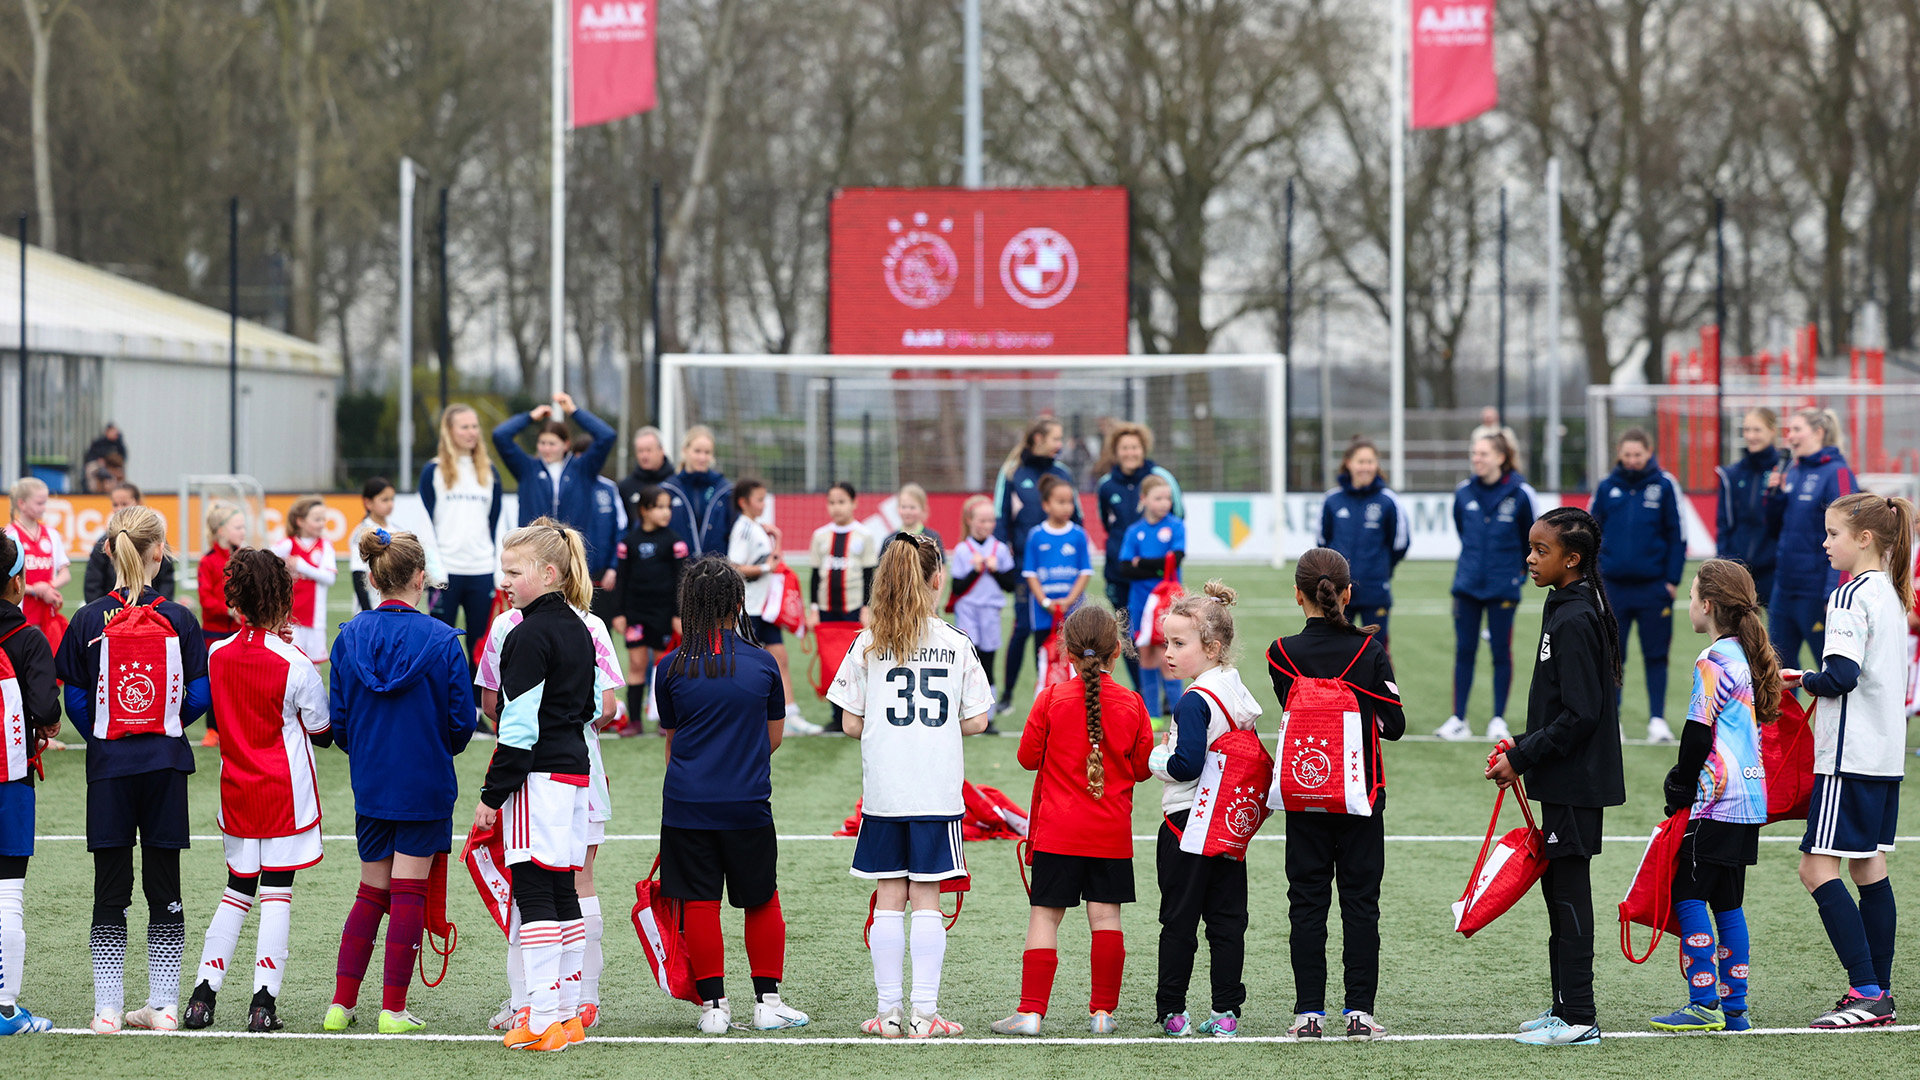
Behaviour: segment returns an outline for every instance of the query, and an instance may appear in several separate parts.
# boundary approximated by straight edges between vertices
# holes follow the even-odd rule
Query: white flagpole
[[[1560,320],[1562,265],[1560,188],[1560,164],[1556,156],[1548,160],[1546,168],[1546,232],[1549,257],[1546,306],[1547,344],[1547,421],[1544,435],[1546,476],[1533,478],[1542,490],[1561,491],[1562,439],[1560,342],[1562,337]]]
[[[412,379],[414,368],[413,266],[415,167],[410,158],[402,157],[399,168],[399,311],[398,315],[399,375],[398,471],[396,478],[400,490],[408,490],[412,471],[413,428]]]
[[[549,339],[551,366],[550,393],[557,396],[564,388],[566,353],[565,272],[565,206],[566,190],[567,58],[570,0],[554,0],[552,18],[551,110],[550,223],[550,324]]]
[[[1409,0],[1388,0],[1391,15],[1390,196],[1390,422],[1389,452],[1392,465],[1392,482],[1404,487],[1412,483],[1406,454],[1405,255],[1405,153],[1407,82],[1407,23]]]

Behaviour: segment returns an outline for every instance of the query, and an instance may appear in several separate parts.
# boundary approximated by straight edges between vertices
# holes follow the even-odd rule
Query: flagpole
[[[563,391],[566,359],[565,270],[566,126],[567,121],[566,66],[570,0],[554,0],[552,14],[551,73],[551,147],[549,347],[551,360],[550,393],[556,396]]]
[[[1405,408],[1406,391],[1405,316],[1405,156],[1407,77],[1406,39],[1409,0],[1387,0],[1391,11],[1390,72],[1390,117],[1391,129],[1390,152],[1390,424],[1389,451],[1392,464],[1392,481],[1404,487],[1412,483],[1406,455]]]
[[[1546,227],[1548,262],[1546,313],[1547,339],[1547,429],[1545,433],[1546,474],[1542,488],[1551,491],[1562,490],[1562,440],[1560,334],[1562,265],[1561,222],[1561,171],[1557,156],[1547,160],[1545,181]]]

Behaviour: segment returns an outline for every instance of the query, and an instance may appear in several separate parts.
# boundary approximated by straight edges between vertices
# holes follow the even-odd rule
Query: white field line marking
[[[1485,839],[1484,834],[1388,834],[1384,840],[1396,843],[1479,843]],[[852,842],[855,837],[827,834],[778,834],[778,842]],[[660,834],[613,834],[605,837],[606,842],[659,842]],[[1647,842],[1650,834],[1605,835],[1602,842],[1626,844]],[[84,835],[70,834],[36,835],[35,842],[81,842],[87,840]],[[1782,835],[1761,835],[1758,840],[1763,843],[1800,843],[1802,836]],[[1251,838],[1253,842],[1285,842],[1285,833],[1264,833]],[[328,842],[350,843],[357,839],[353,834],[325,834],[322,839]],[[216,843],[223,841],[221,835],[195,834],[189,837],[193,842]],[[1135,834],[1130,838],[1137,843],[1155,842],[1158,834]],[[1896,843],[1920,843],[1920,836],[1901,836],[1895,838]],[[465,834],[451,836],[455,848],[464,845]]]
[[[713,1036],[589,1036],[588,1042],[621,1045],[723,1045],[734,1048],[752,1046],[1115,1046],[1230,1046],[1236,1044],[1296,1043],[1303,1041],[1286,1036],[1241,1036],[1231,1039],[1108,1036],[1056,1037],[969,1037],[914,1040],[840,1036],[762,1036],[743,1033],[743,1037],[726,1039]],[[334,1041],[338,1042],[381,1041],[500,1044],[498,1035],[427,1033],[404,1034],[291,1032],[257,1033],[234,1031],[183,1031],[163,1032],[126,1030],[119,1034],[148,1037]],[[1513,1040],[1513,1033],[1421,1033],[1385,1035],[1373,1042],[1493,1042]],[[1741,1038],[1760,1036],[1815,1036],[1838,1037],[1842,1033],[1803,1028],[1767,1028],[1737,1034]],[[1603,1039],[1674,1039],[1714,1033],[1676,1033],[1636,1030],[1603,1033]],[[1911,1033],[1920,1031],[1920,1024],[1860,1030],[1866,1033]],[[54,1034],[91,1035],[88,1029],[56,1028]],[[1341,1042],[1338,1038],[1314,1041]]]

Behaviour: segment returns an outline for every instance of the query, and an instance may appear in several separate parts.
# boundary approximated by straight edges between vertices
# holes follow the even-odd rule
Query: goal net
[[[174,544],[180,556],[182,577],[190,576],[200,556],[210,548],[212,539],[207,533],[205,525],[207,511],[216,503],[231,504],[242,511],[247,521],[247,544],[252,547],[264,544],[267,538],[266,499],[262,485],[251,476],[222,474],[182,474],[179,491],[179,534]]]
[[[679,354],[662,356],[660,404],[664,442],[673,455],[685,430],[696,423],[713,429],[720,466],[730,478],[760,478],[776,497],[822,493],[838,480],[852,483],[860,492],[888,496],[907,483],[918,483],[934,497],[934,527],[957,541],[958,512],[943,512],[951,499],[993,492],[996,475],[1031,423],[1043,416],[1059,420],[1065,441],[1060,458],[1084,494],[1098,485],[1103,434],[1116,420],[1147,424],[1155,435],[1151,458],[1174,473],[1185,493],[1235,495],[1238,520],[1223,525],[1227,551],[1211,555],[1267,560],[1278,556],[1271,537],[1286,468],[1284,377],[1280,355],[1018,357]],[[807,533],[796,533],[784,509],[779,517],[786,549],[804,548]],[[1198,528],[1189,510],[1189,534]]]

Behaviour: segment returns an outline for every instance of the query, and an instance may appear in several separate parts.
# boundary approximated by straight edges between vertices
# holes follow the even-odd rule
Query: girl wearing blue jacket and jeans
[[[1783,466],[1784,456],[1778,446],[1778,418],[1771,409],[1760,407],[1746,413],[1740,430],[1746,449],[1740,461],[1716,467],[1719,490],[1716,518],[1716,555],[1745,565],[1754,583],[1757,595],[1763,604],[1771,599],[1779,539],[1768,519],[1767,502],[1772,474]]]
[[[1338,487],[1328,493],[1323,504],[1317,544],[1338,551],[1349,563],[1353,591],[1344,614],[1352,625],[1377,625],[1377,636],[1383,648],[1389,644],[1388,625],[1392,603],[1391,577],[1410,547],[1410,521],[1380,473],[1378,449],[1370,440],[1354,439],[1343,458]]]
[[[1807,408],[1790,415],[1784,433],[1793,460],[1784,474],[1776,471],[1769,483],[1767,517],[1778,538],[1775,578],[1768,611],[1770,638],[1783,668],[1799,668],[1800,647],[1806,643],[1816,661],[1823,655],[1826,601],[1839,584],[1839,574],[1831,568],[1825,549],[1825,510],[1835,500],[1860,489],[1838,445],[1841,425],[1833,411]]]
[[[1679,505],[1680,493],[1675,479],[1663,471],[1655,457],[1652,436],[1636,427],[1620,436],[1616,468],[1594,491],[1588,510],[1601,528],[1600,574],[1613,607],[1623,645],[1629,631],[1637,627],[1645,664],[1650,714],[1647,740],[1656,744],[1676,741],[1664,717],[1668,678],[1668,656],[1672,639],[1673,605],[1685,565],[1686,547]]]
[[[1056,460],[1063,444],[1062,426],[1056,418],[1043,417],[1028,428],[1021,444],[1003,465],[996,480],[995,503],[999,514],[995,535],[1009,546],[1016,560],[1015,571],[1022,571],[1028,533],[1047,519],[1039,489],[1041,478],[1051,474],[1073,486],[1073,475]],[[1014,595],[1015,618],[1011,639],[1007,647],[1006,671],[996,715],[1011,710],[1012,697],[1032,631],[1030,592],[1023,572]],[[1082,515],[1076,498],[1071,521],[1081,523]]]
[[[710,554],[726,555],[737,513],[733,497],[733,485],[715,466],[715,443],[712,431],[703,424],[688,428],[681,444],[681,470],[661,485],[671,499],[670,529],[687,542],[689,562]]]
[[[407,995],[426,917],[428,878],[436,855],[449,851],[458,786],[452,758],[465,749],[477,722],[465,653],[457,630],[417,609],[425,589],[425,551],[414,534],[374,529],[362,535],[359,548],[382,602],[343,625],[332,646],[329,703],[335,744],[349,756],[362,880],[342,933],[334,997],[322,1024],[325,1031],[342,1033],[356,1022],[355,1008],[382,917],[388,916],[379,1032],[386,1034],[410,1033],[425,1025],[407,1009]]]
[[[568,394],[555,394],[552,407],[544,405],[510,418],[495,428],[492,435],[495,448],[518,483],[518,524],[523,527],[546,515],[584,532],[592,528],[595,512],[596,480],[618,438],[614,429],[584,409],[578,409]],[[570,454],[570,432],[564,421],[570,416],[592,439],[585,453]],[[536,422],[542,425],[536,441],[537,457],[528,454],[514,440],[525,429]],[[589,550],[589,561],[593,561],[595,552]]]
[[[1471,689],[1483,616],[1488,631],[1493,670],[1493,714],[1486,735],[1496,742],[1511,736],[1504,715],[1512,679],[1512,633],[1525,567],[1528,534],[1535,518],[1535,493],[1515,467],[1515,449],[1503,435],[1494,432],[1474,440],[1470,453],[1471,476],[1455,488],[1453,518],[1462,546],[1452,590],[1456,642],[1453,713],[1434,734],[1448,741],[1465,740],[1473,735],[1464,717]]]

